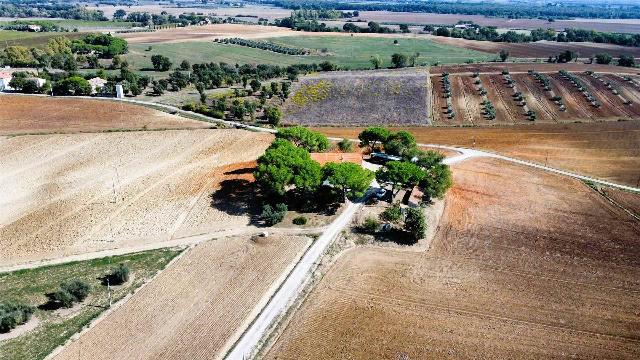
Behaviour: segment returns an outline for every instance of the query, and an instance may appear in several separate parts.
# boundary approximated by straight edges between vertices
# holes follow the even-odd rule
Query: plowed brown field
[[[492,159],[477,159],[454,165],[455,186],[447,194],[445,209],[430,251],[423,253],[414,253],[377,248],[356,248],[342,255],[312,292],[265,357],[269,359],[371,359],[430,359],[525,358],[538,359],[561,358],[638,358],[640,354],[640,319],[637,308],[640,297],[640,224],[578,181]]]
[[[120,307],[103,319],[77,340],[69,344],[55,359],[77,359],[80,353],[82,359],[214,359],[228,342],[233,342],[233,337],[237,337],[236,331],[250,320],[249,316],[278,277],[299,257],[310,242],[309,238],[300,236],[276,236],[254,242],[246,238],[224,238],[210,241],[196,246]]]
[[[0,135],[40,133],[54,133],[91,132],[110,130],[170,129],[207,128],[212,126],[204,122],[191,120],[133,104],[110,102],[85,99],[59,98],[32,96],[0,95]]]
[[[230,177],[242,179],[250,165],[244,166],[243,162],[255,160],[271,142],[272,135],[236,130],[171,130],[166,131],[24,136],[9,138],[0,143],[0,217],[0,265],[10,265],[30,261],[107,249],[161,242],[176,238],[246,225],[249,221],[248,215],[236,204],[227,204],[221,199],[213,205],[211,195],[221,181]],[[231,165],[234,172],[227,171]]]
[[[640,120],[619,122],[548,124],[538,124],[534,126],[520,126],[481,128],[433,128],[419,127],[393,128],[394,132],[401,129],[407,130],[414,134],[418,142],[472,147],[474,142],[477,148],[496,152],[505,155],[532,161],[550,166],[628,185],[636,186],[640,173]],[[356,138],[362,128],[314,128],[330,136],[344,138]]]

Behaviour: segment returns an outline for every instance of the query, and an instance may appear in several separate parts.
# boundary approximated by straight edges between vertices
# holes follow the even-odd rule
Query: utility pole
[[[548,160],[548,151],[547,149],[545,156],[545,167],[547,166]]]
[[[108,307],[110,308],[112,305],[112,296],[110,286],[110,275],[107,275],[107,279],[106,277],[107,282],[108,300]],[[109,257],[108,261],[109,265],[109,268],[111,268],[111,257]]]

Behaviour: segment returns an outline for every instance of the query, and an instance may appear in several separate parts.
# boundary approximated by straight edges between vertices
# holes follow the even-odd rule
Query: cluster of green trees
[[[482,26],[471,23],[465,29],[443,26],[436,28],[432,25],[425,25],[424,30],[438,36],[469,39],[470,40],[515,43],[525,43],[543,40],[562,42],[586,42],[607,43],[625,46],[632,46],[636,47],[640,46],[640,34],[632,34],[601,32],[590,30],[568,28],[563,32],[558,33],[553,29],[546,29],[540,28],[532,30],[530,34],[520,33],[513,31],[509,31],[502,33],[498,33],[496,26]]]
[[[410,189],[417,185],[421,186],[427,199],[442,197],[452,184],[452,176],[448,165],[442,163],[444,156],[436,151],[424,151],[417,148],[415,138],[407,131],[392,132],[382,127],[370,127],[359,133],[360,147],[368,147],[370,151],[383,151],[388,154],[401,157],[402,161],[393,161],[386,163],[384,167],[376,173],[376,179],[381,183],[389,183],[396,191],[403,188]]]
[[[61,27],[57,24],[51,21],[43,20],[16,20],[4,25],[0,26],[1,29],[7,30],[24,31],[28,31],[29,25],[35,25],[40,26],[40,32],[57,32],[66,30]]]
[[[326,1],[321,2],[308,0],[269,0],[265,2],[276,6],[294,10],[301,9],[333,9],[367,11],[417,12],[424,13],[481,15],[493,17],[555,19],[585,18],[630,19],[640,18],[640,7],[633,4],[620,4],[615,6],[605,3],[598,4],[581,2],[571,3],[563,3],[561,7],[554,3],[535,3],[529,2],[515,3],[459,1],[455,2],[450,1],[436,2],[386,2]]]
[[[128,43],[123,39],[106,34],[89,34],[83,38],[72,41],[63,36],[50,39],[47,45],[44,49],[34,48],[29,48],[22,46],[7,46],[0,55],[0,63],[15,67],[50,67],[69,71],[73,71],[77,69],[79,63],[98,66],[98,58],[113,58],[118,55],[125,54],[128,50]]]
[[[320,152],[328,150],[329,142],[325,136],[301,127],[294,127],[280,130],[276,135],[276,139],[259,159],[257,169],[254,174],[261,193],[269,203],[295,204],[307,209],[320,207],[326,204],[336,201],[342,202],[345,198],[356,199],[361,197],[369,186],[374,177],[374,173],[356,164],[350,163],[327,163],[324,167],[310,158],[309,152]]]
[[[396,225],[400,225],[401,222],[403,230],[410,236],[413,241],[417,241],[425,237],[427,226],[424,214],[420,209],[408,208],[403,211],[398,203],[394,203],[383,211],[379,216],[382,221]],[[365,231],[371,234],[376,234],[380,227],[380,223],[373,218],[367,218],[363,225]]]
[[[164,12],[160,14],[153,14],[146,12],[132,12],[127,14],[125,10],[120,9],[115,11],[113,16],[114,20],[123,21],[135,22],[145,26],[151,25],[160,26],[172,24],[179,26],[195,25],[207,20],[210,23],[220,23],[223,21],[218,17],[192,13],[184,13],[177,16]]]
[[[38,0],[25,2],[24,0],[5,0],[0,6],[0,17],[23,18],[35,17],[50,18],[58,18],[93,21],[104,21],[108,20],[101,10],[91,10],[78,5],[65,4],[60,2],[42,1]]]
[[[397,31],[385,26],[381,26],[380,24],[376,22],[371,21],[367,23],[367,27],[365,28],[360,27],[355,24],[351,22],[348,22],[343,25],[343,31],[353,33],[397,33]]]
[[[73,280],[73,281],[61,283],[58,289],[51,293],[47,294],[50,306],[56,308],[62,307],[67,308],[72,307],[74,303],[83,301],[89,294],[91,288],[89,284],[81,280]]]
[[[11,302],[2,302],[0,305],[0,333],[7,333],[19,325],[26,323],[31,317],[34,311],[33,306],[21,303]]]
[[[301,20],[333,20],[345,18],[359,17],[359,11],[347,12],[331,9],[301,9],[299,10],[294,10],[291,15],[293,18]]]
[[[288,55],[307,55],[311,52],[309,49],[305,49],[277,44],[272,42],[264,41],[249,40],[240,38],[227,38],[223,39],[216,39],[213,41],[225,44],[231,44],[265,50]]]

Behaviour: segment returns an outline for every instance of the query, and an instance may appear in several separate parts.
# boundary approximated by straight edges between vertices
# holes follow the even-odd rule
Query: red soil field
[[[496,152],[502,154],[543,164],[628,185],[635,186],[640,175],[640,121],[546,124],[466,128],[408,127],[390,129],[396,131],[403,129],[410,131],[416,138],[419,143],[429,143],[472,147],[474,142],[477,148]],[[328,136],[356,138],[362,128],[314,128]]]
[[[640,354],[640,323],[637,307],[640,297],[640,245],[637,240],[640,224],[580,182],[556,175],[491,159],[474,159],[453,166],[455,186],[447,194],[445,209],[430,250],[426,252],[401,251],[373,247],[355,248],[340,256],[288,324],[266,355],[266,359],[311,358],[315,359],[358,358],[412,359],[543,358],[638,358]]]
[[[209,128],[213,125],[204,122],[187,119],[137,105],[86,99],[64,98],[57,98],[34,96],[0,95],[0,102],[2,110],[0,114],[0,135],[6,135],[36,133],[53,133],[94,132],[110,130],[140,130]]]
[[[427,37],[437,43],[462,47],[467,49],[497,54],[503,49],[508,51],[511,57],[524,58],[537,58],[546,60],[550,56],[555,56],[566,50],[570,50],[578,53],[580,58],[587,58],[592,57],[599,53],[608,53],[617,58],[621,54],[640,57],[640,48],[608,44],[581,42],[574,42],[564,43],[552,41],[541,41],[529,43],[509,43],[469,40],[457,38],[434,36]]]

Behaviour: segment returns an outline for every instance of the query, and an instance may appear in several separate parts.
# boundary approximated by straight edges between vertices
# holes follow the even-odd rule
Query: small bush
[[[34,311],[33,307],[29,305],[18,303],[7,302],[5,303],[0,303],[0,333],[6,333],[10,331],[19,325],[27,322],[30,318]]]
[[[263,206],[263,210],[260,217],[263,222],[268,226],[272,226],[282,221],[288,209],[287,205],[283,203],[279,203],[273,207],[268,204]]]
[[[296,225],[305,225],[307,222],[307,218],[303,216],[299,216],[299,217],[294,218],[292,222]]]
[[[367,217],[369,218],[366,218],[362,226],[362,230],[366,233],[371,234],[376,234],[380,225],[380,224],[376,219],[372,217]]]
[[[61,284],[60,289],[68,292],[72,295],[75,300],[79,302],[84,300],[88,295],[90,291],[90,286],[85,282],[81,280],[74,280],[67,283],[66,282]]]
[[[409,208],[407,210],[405,222],[404,226],[405,230],[411,235],[414,240],[419,240],[425,237],[427,227],[425,218],[424,214],[421,210],[417,209]]]
[[[348,139],[345,138],[338,142],[338,148],[343,152],[351,152],[353,149],[353,143]]]
[[[399,204],[395,203],[390,207],[386,208],[380,215],[380,217],[383,221],[394,222],[394,223],[399,221],[402,217],[402,211]]]
[[[123,264],[119,264],[117,268],[113,269],[113,271],[108,275],[109,283],[112,285],[119,285],[124,283],[128,281],[129,277],[130,271],[127,265]]]
[[[59,289],[54,292],[47,295],[50,303],[51,303],[56,307],[61,307],[68,308],[72,307],[74,301],[74,297],[66,290]]]

